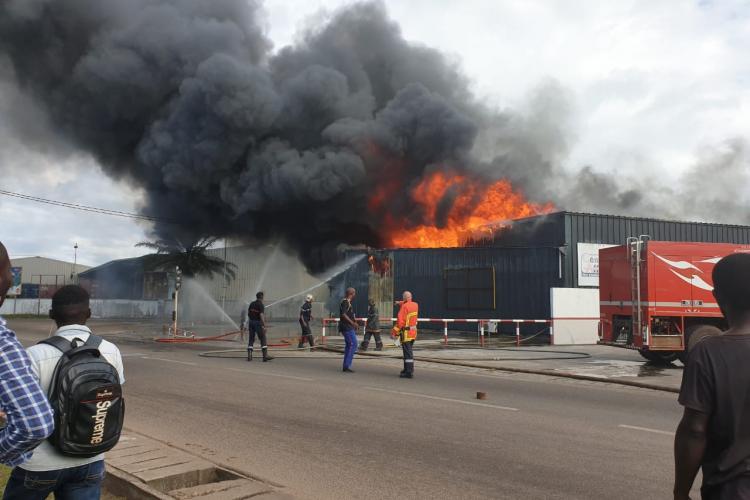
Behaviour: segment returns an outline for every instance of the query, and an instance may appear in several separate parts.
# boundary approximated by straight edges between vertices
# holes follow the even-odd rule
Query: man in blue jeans
[[[343,372],[348,373],[354,373],[351,367],[355,353],[357,349],[357,338],[356,333],[358,326],[352,305],[352,301],[356,294],[356,290],[350,287],[346,289],[345,296],[340,305],[340,313],[339,330],[344,337],[345,341],[345,351],[343,365]]]

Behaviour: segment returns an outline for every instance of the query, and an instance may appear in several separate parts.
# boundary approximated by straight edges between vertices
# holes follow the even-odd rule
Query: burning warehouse
[[[348,271],[342,281],[360,288],[358,311],[369,294],[379,298],[384,316],[396,290],[413,289],[429,316],[495,318],[521,317],[547,319],[554,314],[550,288],[595,290],[597,245],[622,243],[626,237],[646,234],[662,240],[748,243],[747,228],[556,212],[560,208],[611,213],[674,215],[747,223],[745,206],[726,205],[723,186],[741,185],[732,177],[745,152],[740,144],[697,167],[723,176],[723,183],[694,182],[690,171],[682,182],[641,183],[586,167],[565,166],[572,134],[568,126],[566,92],[551,83],[534,90],[530,102],[517,109],[496,108],[472,92],[471,82],[450,57],[406,39],[381,2],[362,2],[340,9],[305,32],[294,44],[275,49],[268,38],[260,3],[235,0],[204,2],[103,2],[84,0],[20,8],[24,2],[0,2],[0,54],[22,93],[30,97],[56,134],[49,144],[68,143],[72,149],[94,159],[108,176],[125,180],[140,193],[139,209],[154,238],[188,243],[210,236],[257,248],[272,242],[292,251],[305,269],[294,273],[303,283],[336,265],[338,248],[347,245],[392,249],[373,252]],[[238,303],[258,273],[245,268],[247,281],[234,283]],[[110,269],[92,271],[90,275],[142,276]],[[136,294],[145,287],[140,281],[114,294]],[[21,108],[8,122],[25,123],[29,110]],[[222,285],[216,287],[223,303],[231,299]]]
[[[566,212],[558,212],[514,221],[490,234],[464,242],[465,246],[454,248],[397,248],[367,251],[368,258],[360,261],[346,273],[343,282],[358,289],[355,305],[357,311],[365,311],[368,297],[374,298],[380,305],[383,317],[392,312],[392,301],[402,290],[410,290],[419,301],[423,317],[444,318],[517,319],[551,319],[567,313],[556,306],[551,289],[564,289],[591,318],[598,318],[598,250],[603,247],[624,244],[629,236],[647,235],[656,240],[750,244],[750,227],[744,226],[687,222]],[[592,329],[593,319],[578,327]]]

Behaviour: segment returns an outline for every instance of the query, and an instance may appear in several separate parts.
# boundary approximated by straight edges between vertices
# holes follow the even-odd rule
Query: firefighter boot
[[[383,349],[383,343],[381,342],[377,343],[376,342],[376,346],[375,351],[382,351]]]
[[[248,348],[247,351],[247,361],[250,362],[252,361],[253,351],[253,349],[252,348]]]
[[[263,362],[266,362],[274,359],[274,358],[268,355],[268,351],[267,347],[263,347],[262,349],[263,357]]]
[[[368,348],[369,342],[367,341],[363,341],[360,345],[359,350],[362,352],[366,352]]]

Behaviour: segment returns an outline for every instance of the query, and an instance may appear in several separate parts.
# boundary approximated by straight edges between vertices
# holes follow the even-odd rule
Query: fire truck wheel
[[[644,358],[651,362],[659,364],[663,364],[667,365],[678,359],[678,353],[669,351],[651,351],[640,349],[639,352]]]

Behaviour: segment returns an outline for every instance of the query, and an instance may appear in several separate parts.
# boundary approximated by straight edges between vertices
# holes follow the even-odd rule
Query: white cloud
[[[12,257],[38,255],[65,260],[73,260],[73,244],[78,243],[78,262],[89,265],[97,265],[115,258],[122,258],[144,253],[142,249],[134,248],[135,243],[146,239],[143,224],[130,219],[96,214],[78,210],[52,207],[48,205],[2,196],[0,202],[1,240],[5,243]],[[26,152],[15,165],[26,165],[26,169],[17,168],[13,176],[3,176],[2,189],[45,198],[135,213],[137,202],[140,198],[136,191],[103,175],[91,159],[76,157],[54,164],[46,157]]]

